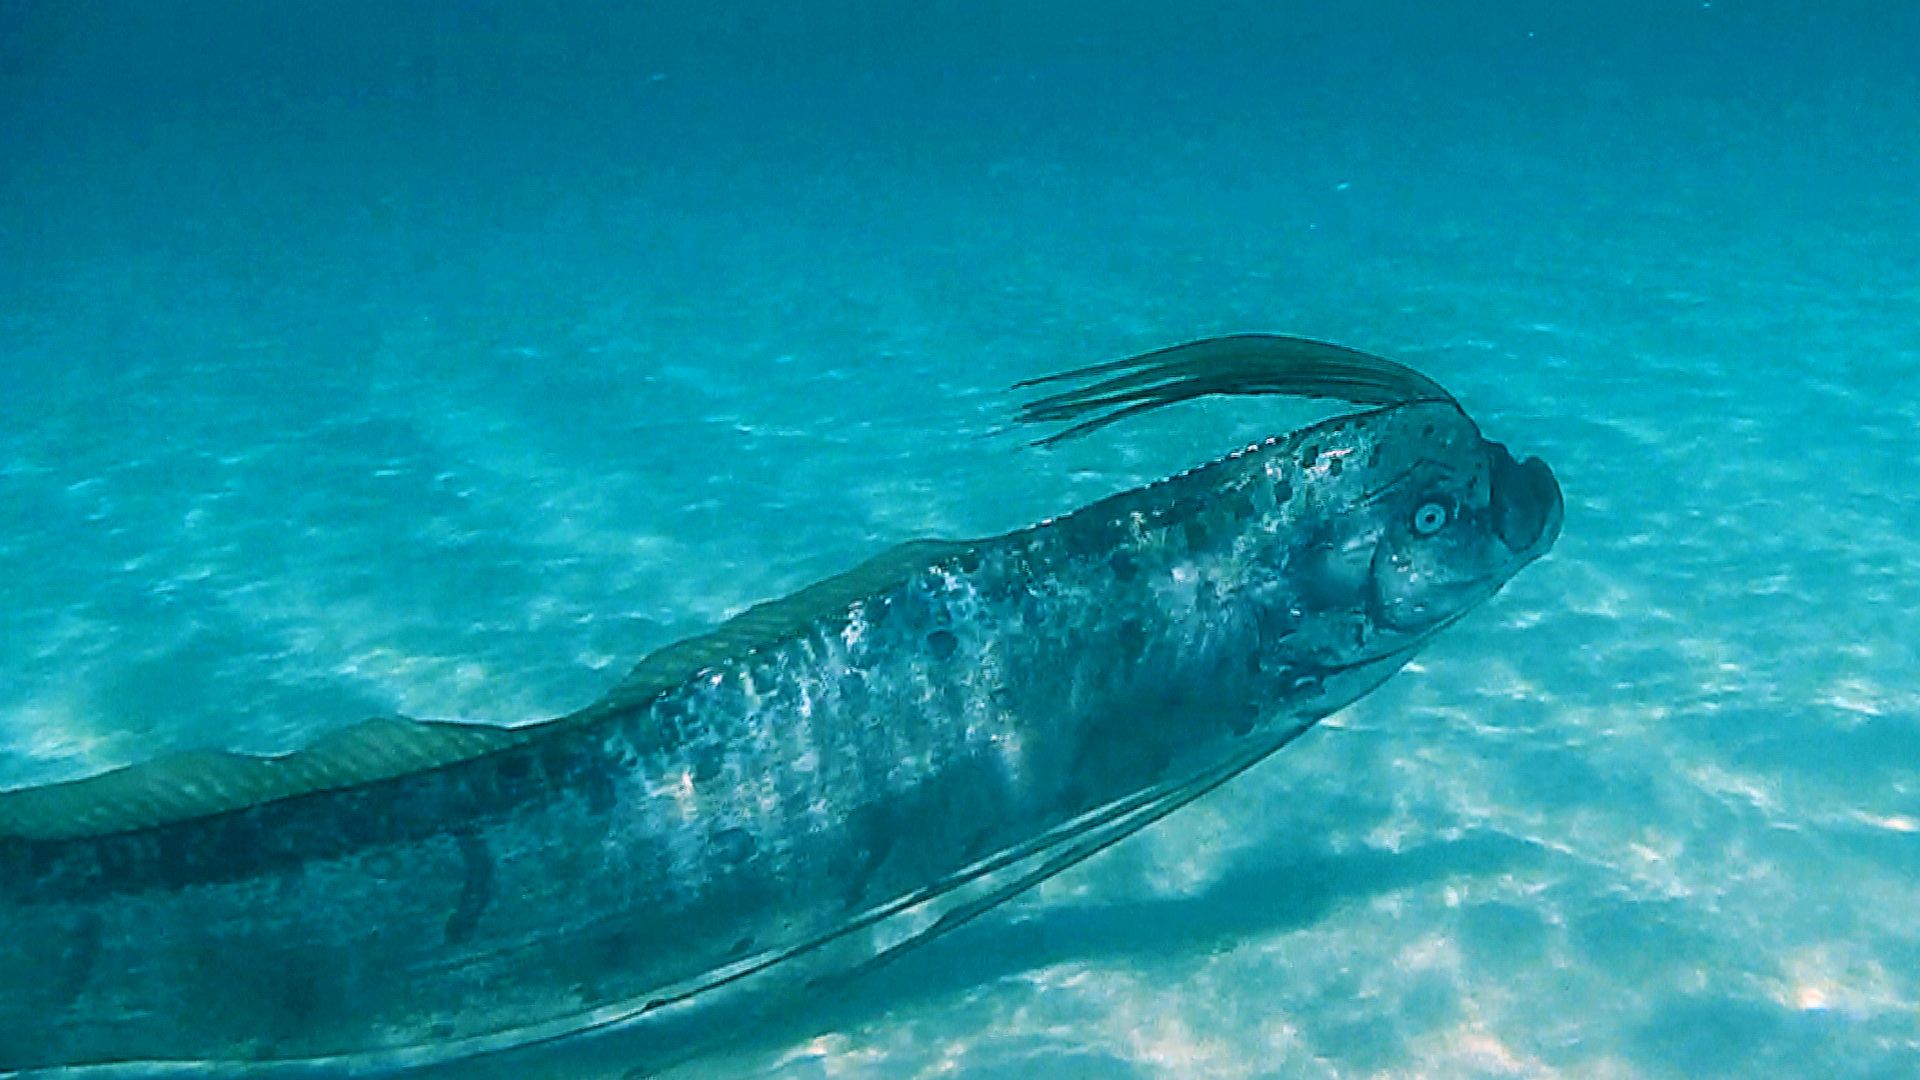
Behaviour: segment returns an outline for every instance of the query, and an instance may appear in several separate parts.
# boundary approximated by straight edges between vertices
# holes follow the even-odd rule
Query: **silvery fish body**
[[[1236,771],[1381,683],[1437,629],[1479,603],[1558,535],[1560,494],[1544,464],[1516,462],[1449,400],[1422,400],[1340,417],[1012,534],[968,542],[921,541],[652,656],[606,699],[569,717],[510,731],[377,720],[284,760],[206,755],[0,798],[0,1076],[360,1075],[473,1066],[595,1031],[625,1028],[761,982],[832,976],[910,941],[988,887],[1104,829],[1125,835],[1126,817]]]

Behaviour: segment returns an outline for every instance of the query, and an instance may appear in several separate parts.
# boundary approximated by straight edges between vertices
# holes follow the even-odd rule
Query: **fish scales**
[[[95,836],[0,835],[0,1072],[116,1062],[312,1060],[459,1045],[654,995],[742,960],[793,946],[1093,810],[1203,767],[1236,744],[1305,726],[1362,695],[1407,661],[1410,646],[1381,637],[1381,596],[1355,601],[1329,507],[1380,546],[1386,527],[1361,514],[1435,464],[1485,516],[1502,466],[1456,406],[1426,402],[1338,418],[1015,533],[971,542],[923,542],[777,606],[757,608],[661,660],[587,710],[523,732],[502,748],[433,768]]]

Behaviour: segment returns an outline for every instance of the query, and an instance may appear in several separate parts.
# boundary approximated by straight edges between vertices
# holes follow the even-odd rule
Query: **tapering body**
[[[119,1062],[423,1062],[514,1045],[519,1033],[563,1029],[575,1018],[694,985],[706,974],[796,945],[1101,807],[1205,769],[1242,748],[1301,729],[1378,685],[1436,628],[1486,597],[1558,532],[1558,494],[1542,467],[1516,465],[1450,403],[1422,402],[1339,418],[1020,532],[978,541],[918,543],[652,658],[602,703],[430,768],[193,815],[114,810],[97,829],[42,827],[32,804],[0,821],[0,1075]],[[1424,561],[1425,508],[1441,501],[1473,535],[1471,560],[1452,553],[1449,574]]]

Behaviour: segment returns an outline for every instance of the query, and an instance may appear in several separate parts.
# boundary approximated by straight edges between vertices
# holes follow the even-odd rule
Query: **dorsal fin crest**
[[[604,701],[590,708],[626,707],[638,701],[649,699],[720,662],[790,638],[824,616],[846,613],[854,604],[893,587],[912,574],[973,549],[972,542],[924,539],[900,544],[839,575],[820,581],[788,596],[758,603],[708,632],[663,647],[643,659]]]
[[[846,613],[853,604],[898,584],[908,575],[973,548],[969,542],[923,540],[895,547],[854,569],[785,597],[756,605],[705,634],[671,644],[647,656],[601,701],[567,717],[512,729],[382,716],[330,733],[303,750],[270,758],[207,750],[184,753],[74,781],[0,793],[0,838],[65,839],[138,830],[441,767],[523,744],[539,734],[640,706],[707,668],[790,638],[823,617]],[[1018,414],[1022,423],[1068,423],[1065,429],[1035,441],[1039,446],[1074,438],[1143,412],[1208,395],[1282,394],[1381,405],[1452,398],[1438,383],[1397,362],[1334,344],[1278,335],[1246,334],[1198,341],[1027,381],[1021,387],[1080,382],[1027,403]]]
[[[1047,446],[1079,437],[1142,413],[1205,396],[1280,395],[1383,406],[1430,400],[1452,403],[1454,399],[1440,384],[1406,365],[1352,348],[1305,338],[1267,334],[1239,334],[1189,342],[1122,359],[1078,368],[1021,382],[1016,389],[1077,382],[1083,385],[1054,392],[1024,403],[1015,419],[1021,424],[1067,423],[1071,426],[1033,441],[1032,446]]]
[[[370,782],[444,765],[525,742],[531,730],[377,717],[328,733],[304,749],[282,755],[260,756],[213,750],[190,750],[78,780],[0,793],[0,835],[46,840],[113,834],[229,811],[311,792]]]
[[[845,612],[855,603],[894,586],[910,574],[971,548],[964,542],[926,540],[900,545],[849,571],[788,596],[755,605],[709,632],[664,647],[645,657],[613,691],[596,704],[566,717],[513,728],[379,716],[327,733],[302,750],[272,757],[221,751],[191,750],[76,780],[0,792],[0,839],[61,840],[137,831],[321,791],[337,789],[442,767],[523,744],[544,734],[641,705],[713,665],[790,638],[819,619]]]

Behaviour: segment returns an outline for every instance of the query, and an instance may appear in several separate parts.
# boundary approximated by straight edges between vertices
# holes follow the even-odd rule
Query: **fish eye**
[[[1436,500],[1429,500],[1421,504],[1415,511],[1411,519],[1411,526],[1416,535],[1424,537],[1433,535],[1448,525],[1453,515],[1453,508],[1449,503]]]

